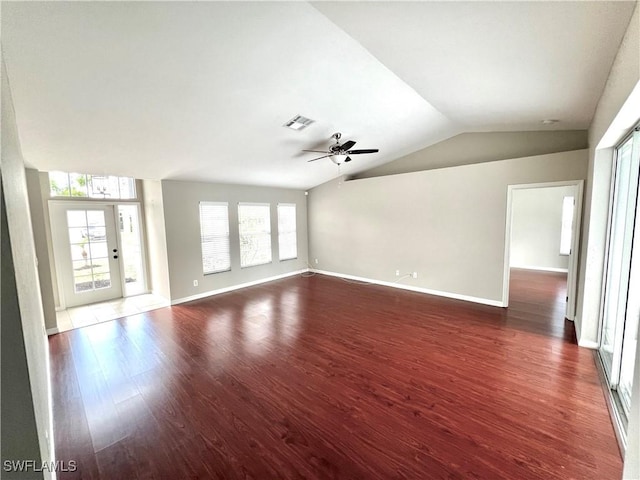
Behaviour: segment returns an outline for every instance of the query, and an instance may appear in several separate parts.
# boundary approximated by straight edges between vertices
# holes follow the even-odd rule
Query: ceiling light
[[[559,120],[555,119],[545,119],[541,121],[542,124],[547,125],[551,125],[559,122]]]
[[[312,124],[315,121],[305,117],[298,115],[283,125],[288,128],[299,131],[302,130]]]
[[[348,155],[344,154],[337,154],[335,155],[331,155],[330,158],[335,164],[339,165],[345,162],[348,157]]]

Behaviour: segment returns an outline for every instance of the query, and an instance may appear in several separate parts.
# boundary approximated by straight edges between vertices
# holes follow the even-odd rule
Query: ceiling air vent
[[[283,125],[286,127],[297,131],[302,130],[312,124],[315,121],[305,117],[298,115]]]

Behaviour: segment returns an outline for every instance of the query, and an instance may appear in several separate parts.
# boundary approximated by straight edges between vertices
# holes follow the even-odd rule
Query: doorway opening
[[[538,272],[539,281],[546,279],[557,286],[554,290],[556,308],[559,301],[564,318],[571,320],[575,319],[577,263],[582,199],[583,180],[573,181],[512,185],[508,186],[505,238],[505,249],[503,283],[503,307],[509,306],[511,272],[518,270],[520,278],[528,271],[530,277],[537,277],[533,272]],[[558,289],[558,282],[565,282],[566,287]]]
[[[147,286],[140,209],[138,203],[107,203],[91,201],[82,202],[62,201],[50,201],[51,231],[60,303],[62,309],[109,301],[147,293]]]

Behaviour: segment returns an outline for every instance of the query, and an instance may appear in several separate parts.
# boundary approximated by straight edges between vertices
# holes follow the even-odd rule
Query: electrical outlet
[[[418,272],[413,272],[412,274],[412,278],[417,279],[418,277]]]
[[[400,275],[400,270],[396,270],[395,273],[396,277],[399,277]]]
[[[319,263],[317,257],[314,261],[316,265]]]
[[[193,286],[196,287],[198,286],[198,280],[193,280]]]

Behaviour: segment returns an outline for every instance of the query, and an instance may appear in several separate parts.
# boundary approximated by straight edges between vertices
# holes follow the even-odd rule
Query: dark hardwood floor
[[[317,479],[580,479],[611,480],[621,478],[622,463],[590,350],[576,347],[572,325],[563,319],[565,279],[563,275],[513,270],[510,309],[490,307],[377,286],[352,284],[327,276],[296,277],[50,336],[57,459],[78,461],[78,471],[60,474],[60,478],[133,479],[140,478]]]

